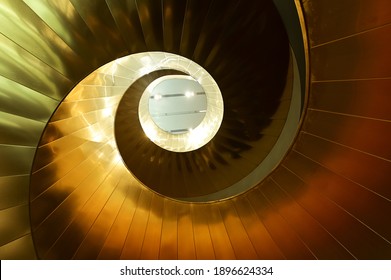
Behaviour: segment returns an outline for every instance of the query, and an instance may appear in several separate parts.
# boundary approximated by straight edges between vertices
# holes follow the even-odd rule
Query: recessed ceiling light
[[[194,96],[194,92],[190,91],[186,91],[185,96],[189,98],[189,97],[193,97]]]

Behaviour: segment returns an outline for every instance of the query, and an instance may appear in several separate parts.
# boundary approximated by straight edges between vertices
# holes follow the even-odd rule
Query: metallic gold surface
[[[29,206],[25,204],[23,205],[17,206],[0,211],[0,217],[1,221],[0,230],[2,234],[0,238],[0,246],[4,245],[28,234],[30,230],[28,220],[29,220],[28,211],[26,211]]]
[[[28,190],[29,180],[29,176],[27,173],[26,175],[4,176],[0,177],[0,196],[2,199],[0,202],[0,211],[11,207],[29,203],[28,202]]]
[[[0,76],[0,108],[1,112],[7,113],[45,123],[57,106],[58,105],[58,101],[34,91],[27,87],[25,87],[18,83]]]
[[[32,164],[33,158],[35,151],[35,147],[21,146],[8,145],[0,144],[0,158],[2,159],[0,162],[0,176],[8,176],[25,175],[30,173],[30,169]]]
[[[125,1],[107,0],[106,2],[115,21],[117,27],[126,45],[126,47],[129,51],[131,53],[143,52],[147,50],[142,29],[141,26],[139,16],[137,9],[137,5],[136,1]]]
[[[296,198],[303,208],[311,214],[335,240],[339,242],[344,247],[339,249],[345,257],[342,257],[341,252],[333,254],[337,259],[349,257],[344,251],[346,251],[354,257],[360,259],[365,258],[364,255],[371,258],[375,256],[378,258],[387,258],[390,250],[390,245],[384,237],[380,236],[370,228],[358,220],[343,208],[340,207],[332,201],[305,188],[306,184],[298,177],[288,171],[281,169],[275,177],[276,182],[288,193]],[[359,246],[356,245],[362,242],[363,239],[367,241]],[[347,233],[349,232],[355,232],[354,236]]]
[[[0,247],[0,259],[33,260],[37,259],[31,234],[29,234],[8,243],[7,244]]]
[[[145,42],[148,50],[159,50],[163,49],[163,42],[162,13],[161,9],[162,9],[161,3],[158,5],[154,5],[152,0],[137,0],[135,1],[140,22],[144,37]]]
[[[340,39],[381,27],[390,23],[391,14],[390,13],[389,1],[385,0],[365,1],[367,0],[344,0],[346,1],[331,0],[326,2],[322,1],[310,1],[302,0],[308,24],[308,31],[312,47],[323,44],[328,44]],[[378,37],[377,39],[382,39]]]
[[[390,43],[391,39],[388,35],[391,31],[391,25],[385,25],[378,28],[339,40],[329,44],[320,45],[311,49],[312,67],[312,81],[318,81],[370,79],[388,78],[391,71],[391,66],[387,63],[383,62],[391,60],[391,55],[387,47]],[[372,43],[376,41],[376,44]]]
[[[48,0],[35,1],[33,0],[24,0],[24,2],[32,12],[36,13],[37,16],[34,17],[34,21],[44,22],[58,40],[66,44],[79,58],[78,66],[89,71],[98,67],[111,56],[101,47],[93,33],[91,28],[87,25],[77,8],[77,6],[72,4],[72,1],[63,1],[59,2]],[[81,79],[83,77],[78,76],[77,79]],[[81,63],[84,61],[88,61],[88,63]],[[93,4],[98,4],[96,0]],[[91,64],[92,69],[89,69]],[[57,57],[59,54],[57,51]]]
[[[339,145],[351,148],[362,152],[388,160],[391,160],[391,147],[387,150],[388,143],[391,143],[391,124],[390,122],[373,119],[335,114],[327,112],[308,110],[308,121],[303,128],[306,133],[311,134]],[[361,137],[362,131],[364,131],[371,137]],[[322,127],[314,124],[320,122],[325,123]]]
[[[54,99],[60,100],[72,86],[72,82],[61,74],[9,39],[0,33],[0,52],[3,54],[0,59],[1,64],[0,65],[1,76],[19,83],[24,86],[48,96]]]
[[[154,1],[62,1],[36,0],[15,1],[7,0],[0,4],[0,108],[1,112],[0,177],[0,259],[20,258],[135,259],[139,258],[168,259],[232,259],[236,258],[285,259],[391,259],[391,225],[388,221],[391,212],[389,124],[391,120],[389,92],[391,76],[389,47],[390,43],[391,3],[386,0],[329,1],[301,0],[308,33],[311,75],[308,107],[301,131],[290,153],[267,179],[248,192],[232,199],[206,204],[178,202],[153,193],[143,186],[121,167],[112,145],[112,140],[101,135],[94,139],[91,129],[99,127],[106,114],[103,99],[118,92],[113,86],[109,95],[100,86],[92,89],[86,84],[59,110],[60,114],[48,124],[39,149],[43,155],[36,160],[37,168],[33,170],[34,183],[28,184],[37,141],[56,106],[80,80],[104,63],[127,54],[158,48],[179,53],[209,67],[220,84],[231,84],[235,78],[239,86],[223,89],[235,104],[240,104],[241,96],[237,93],[246,80],[240,73],[243,69],[255,73],[254,68],[233,67],[228,60],[218,59],[222,49],[239,53],[254,39],[232,38],[220,26],[238,27],[242,23],[229,18],[234,13],[247,15],[249,21],[253,20],[257,9],[267,1],[228,5],[223,1],[180,1],[163,1],[153,7]],[[198,160],[204,165],[217,168],[225,163],[220,153],[212,153],[213,161],[203,157]],[[210,171],[201,179],[222,182],[226,175]],[[179,162],[184,170],[196,170],[199,165],[190,159]],[[77,103],[88,96],[92,99],[90,104]],[[261,76],[250,75],[258,82],[265,81]],[[181,26],[183,31],[180,37],[175,30]],[[113,128],[103,122],[107,132]],[[268,36],[260,43],[267,46]],[[215,19],[210,27],[207,19]],[[222,37],[222,44],[214,44]],[[141,148],[132,152],[143,153]],[[114,106],[108,97],[107,103]]]
[[[349,179],[329,170],[320,164],[298,153],[294,153],[290,159],[284,165],[293,173],[299,177],[317,192],[337,205],[353,215],[357,219],[372,228],[376,228],[377,232],[389,240],[390,236],[389,227],[388,223],[383,222],[382,217],[390,212],[390,205],[387,199],[365,187],[356,183]],[[317,174],[317,177],[310,176],[310,174]],[[356,199],[350,198],[353,193]],[[310,169],[311,173],[305,175]],[[366,201],[365,205],[361,201]],[[328,178],[327,182],[324,178]]]
[[[162,12],[163,22],[163,33],[164,47],[167,52],[178,53],[182,37],[183,24],[185,19],[185,14],[186,8],[188,1],[162,0],[162,6],[163,14]]]
[[[363,186],[379,194],[388,199],[390,199],[391,191],[386,180],[388,176],[387,172],[391,165],[391,162],[357,150],[331,142],[321,138],[303,132],[297,142],[295,149],[297,151],[319,163],[323,164],[327,168],[342,176],[346,177]],[[330,153],[337,153],[338,157],[329,156]],[[371,167],[363,166],[362,162],[368,163]]]
[[[330,113],[350,116],[354,117],[354,116],[383,121],[389,120],[389,105],[391,101],[391,97],[389,93],[391,89],[391,79],[367,79],[363,80],[338,81],[323,83],[325,82],[316,82],[312,84],[312,97],[309,106],[312,110],[324,111]],[[338,99],[338,103],[334,101]],[[352,104],[351,100],[355,102]]]
[[[105,0],[89,1],[88,2],[73,0],[68,0],[77,13],[76,17],[77,19],[81,18],[83,22],[77,22],[79,26],[83,27],[88,26],[88,31],[92,33],[94,37],[94,45],[89,42],[85,46],[92,46],[93,52],[94,54],[96,49],[98,54],[102,53],[102,57],[97,57],[91,56],[91,60],[99,60],[98,67],[114,58],[122,56],[127,53],[124,42],[118,30],[108,5]]]
[[[34,146],[38,143],[39,139],[39,133],[45,128],[45,123],[21,117],[11,114],[0,112],[0,131],[10,131],[9,133],[5,133],[0,135],[0,144],[10,144],[24,146]],[[27,126],[27,130],[25,129]]]
[[[81,57],[77,56],[72,49],[59,38],[57,34],[32,11],[26,4],[21,1],[10,1],[6,0],[1,2],[8,8],[1,11],[3,24],[1,26],[0,33],[8,38],[12,38],[12,41],[23,48],[28,48],[28,52],[41,61],[43,61],[52,68],[67,77],[76,77],[84,74],[85,65],[81,64]],[[19,15],[23,15],[24,24],[22,28],[18,28]],[[55,51],[60,48],[62,51],[60,55]]]

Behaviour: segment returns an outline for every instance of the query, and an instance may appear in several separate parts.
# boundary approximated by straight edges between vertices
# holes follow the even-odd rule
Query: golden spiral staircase
[[[292,61],[289,57],[289,43],[295,45],[290,34],[289,41],[278,12],[272,1],[174,0],[101,0],[91,1],[69,0],[0,0],[0,259],[348,259],[391,259],[391,96],[391,54],[389,50],[391,27],[391,3],[386,0],[365,1],[274,0],[287,27],[286,8],[294,3],[301,22],[307,65],[307,98],[299,131],[289,151],[265,179],[245,191],[222,199],[194,202],[178,199],[206,196],[223,190],[246,176],[263,162],[276,142],[288,119],[292,85]],[[107,74],[96,70],[116,59],[137,53],[157,51],[177,54],[193,60],[210,72],[221,88],[225,107],[224,121],[216,137],[200,150],[182,154],[169,152],[152,145],[134,123],[127,128],[125,111],[116,111],[122,97],[129,106],[137,102],[137,96],[152,78],[148,75],[128,89],[135,94],[124,95],[130,78],[121,74],[131,70],[124,65],[108,79]],[[116,143],[122,141],[126,147],[119,153]],[[168,197],[152,191],[148,186],[154,186]]]

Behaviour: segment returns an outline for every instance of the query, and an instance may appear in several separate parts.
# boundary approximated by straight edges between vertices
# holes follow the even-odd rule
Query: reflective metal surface
[[[311,75],[308,105],[301,132],[289,154],[267,179],[246,193],[228,200],[205,204],[173,201],[149,191],[130,175],[112,149],[111,139],[93,138],[90,130],[103,125],[108,132],[113,128],[102,120],[107,112],[101,99],[116,93],[116,88],[109,94],[100,88],[86,85],[58,110],[59,114],[48,125],[41,139],[33,183],[28,182],[36,148],[45,124],[58,104],[79,81],[100,66],[126,54],[158,49],[179,53],[210,69],[219,84],[228,84],[222,90],[233,104],[241,104],[243,98],[236,93],[245,83],[247,75],[240,76],[240,72],[255,73],[253,68],[220,58],[219,53],[242,53],[248,44],[254,44],[253,38],[230,37],[234,30],[258,17],[257,13],[268,1],[213,1],[163,1],[156,5],[151,1],[61,1],[7,0],[0,5],[0,123],[2,130],[0,138],[0,258],[109,259],[196,259],[248,259],[252,258],[269,259],[391,259],[391,226],[389,216],[391,212],[389,124],[391,120],[389,91],[391,76],[389,47],[390,43],[391,3],[386,0],[329,1],[301,0],[308,30]],[[216,169],[225,164],[220,153],[211,153],[212,160],[200,159],[201,163]],[[231,128],[238,127],[237,116],[254,115],[255,109],[226,116]],[[202,179],[224,183],[226,175],[208,171]],[[196,170],[198,163],[190,158],[179,162],[184,170]],[[263,27],[261,20],[241,34],[254,34]],[[229,140],[235,148],[246,149],[237,143],[245,134]],[[76,102],[87,96],[92,99],[90,104]],[[265,48],[265,58],[278,62]],[[116,99],[106,98],[109,106],[115,106]],[[239,178],[242,169],[238,167],[233,171]],[[261,76],[250,75],[258,82],[264,80]],[[272,33],[261,41],[265,47]],[[235,79],[239,88],[229,86]],[[31,213],[31,230],[28,209],[35,209]],[[244,20],[232,15],[247,15]],[[248,154],[246,160],[257,156]],[[180,37],[177,30],[180,26],[182,30]],[[130,152],[144,153],[142,149]]]

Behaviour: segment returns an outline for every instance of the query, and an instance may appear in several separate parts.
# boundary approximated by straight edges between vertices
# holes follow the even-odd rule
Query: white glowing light
[[[117,70],[117,63],[114,63],[112,67],[111,77],[113,85],[115,84],[115,79],[114,77]]]
[[[152,65],[147,65],[145,66],[141,68],[140,68],[138,72],[139,72],[140,76],[143,76],[152,72],[158,69],[156,66]]]
[[[105,108],[104,110],[103,108],[102,115],[104,118],[109,117],[113,115],[113,111],[112,113],[113,110],[110,108]]]
[[[194,92],[190,91],[187,91],[185,94],[185,96],[189,98],[194,96]]]

